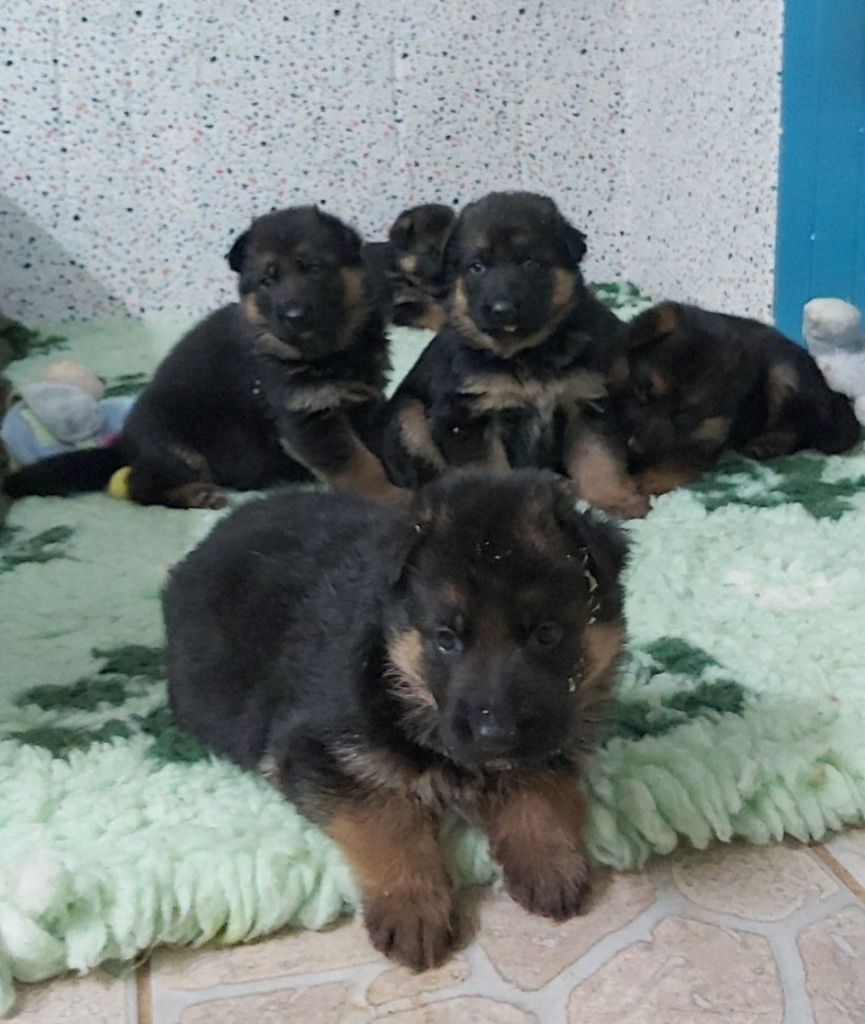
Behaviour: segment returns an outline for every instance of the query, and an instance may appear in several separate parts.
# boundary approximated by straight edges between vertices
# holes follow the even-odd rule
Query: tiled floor
[[[25,988],[15,1020],[29,1024],[456,1024],[719,1024],[863,1024],[865,1020],[865,833],[849,833],[813,850],[790,845],[761,848],[740,846],[674,855],[638,875],[602,875],[590,913],[562,926],[525,914],[503,895],[480,899],[477,940],[442,969],[419,976],[395,967],[373,953],[358,922],[348,923],[325,933],[285,934],[253,945],[206,951],[160,951],[135,974],[115,978],[104,972]]]

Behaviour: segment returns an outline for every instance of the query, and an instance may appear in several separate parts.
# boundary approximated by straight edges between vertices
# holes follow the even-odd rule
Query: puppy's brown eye
[[[434,636],[436,648],[442,653],[449,654],[458,652],[462,646],[461,640],[453,630],[447,627],[438,627],[435,632]]]
[[[482,274],[486,269],[485,265],[481,260],[476,260],[468,265],[468,271],[472,274]]]
[[[273,284],[277,276],[278,268],[273,264],[269,264],[265,269],[260,282],[260,287],[267,288]]]
[[[535,270],[540,268],[540,261],[532,257],[525,257],[521,263],[522,268],[526,270]]]
[[[537,626],[532,632],[529,638],[529,645],[540,648],[550,648],[555,646],[561,641],[563,634],[563,628],[559,623],[551,622],[544,622]]]

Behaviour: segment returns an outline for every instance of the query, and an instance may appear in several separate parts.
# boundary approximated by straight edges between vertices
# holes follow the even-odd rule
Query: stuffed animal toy
[[[63,360],[50,364],[41,378],[17,389],[17,399],[7,411],[0,428],[0,435],[13,465],[23,466],[47,457],[85,447],[107,446],[115,440],[134,400],[126,397],[104,399],[104,384],[90,369],[70,360]]]
[[[818,298],[806,303],[803,312],[803,332],[808,348],[831,387],[853,399],[856,415],[860,422],[865,426],[865,336],[861,328],[861,314],[857,308],[846,301],[830,298]]]

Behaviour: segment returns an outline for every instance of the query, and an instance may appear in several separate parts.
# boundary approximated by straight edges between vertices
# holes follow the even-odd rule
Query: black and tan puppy
[[[217,507],[225,502],[223,488],[252,490],[291,480],[322,480],[335,488],[382,500],[398,500],[401,492],[390,484],[374,451],[388,362],[387,344],[381,321],[365,295],[359,236],[341,221],[310,206],[265,214],[236,240],[226,258],[239,278],[240,302],[222,307],[190,331],[166,357],[132,409],[115,447],[68,454],[40,462],[9,478],[6,485],[11,494],[61,494],[103,487],[117,467],[130,465],[129,495],[139,503],[186,507]]]
[[[387,242],[364,245],[364,262],[372,292],[385,319],[397,326],[409,326],[439,331],[445,320],[442,254],[447,236],[455,217],[453,208],[440,204],[425,204],[404,210],[391,225]]]
[[[625,328],[620,320],[593,297],[584,284],[579,266],[586,249],[584,236],[564,218],[550,198],[520,192],[491,194],[465,208],[449,234],[444,256],[449,293],[448,323],[428,346],[389,404],[384,458],[392,479],[406,487],[416,487],[450,469],[472,465],[496,472],[523,466],[544,466],[572,476],[577,495],[624,516],[645,514],[647,504],[625,472],[625,454],[601,404],[606,392],[605,374]]]
[[[549,473],[522,471],[502,477],[455,473],[426,487],[409,508],[380,509],[347,496],[297,492],[252,502],[230,516],[172,572],[164,594],[171,704],[178,723],[224,756],[261,771],[338,842],[359,880],[368,931],[376,947],[414,969],[440,963],[454,945],[454,900],[438,838],[444,812],[457,811],[486,830],[512,896],[528,910],[563,920],[579,912],[586,895],[589,873],[581,837],[584,813],[580,774],[620,651],[623,629],[619,576],[625,551],[618,531],[575,511],[564,480]]]
[[[754,320],[711,312],[667,301],[639,315],[628,328],[625,356],[617,362],[612,374],[614,398],[626,436],[631,466],[646,494],[663,493],[694,479],[714,464],[725,449],[757,459],[768,459],[808,448],[831,454],[849,450],[860,438],[860,428],[848,398],[831,390],[810,354],[770,326]]]

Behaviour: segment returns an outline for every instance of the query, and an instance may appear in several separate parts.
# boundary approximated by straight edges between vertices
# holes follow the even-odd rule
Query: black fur
[[[769,325],[753,320],[704,310],[679,303],[665,302],[642,314],[631,323],[626,340],[626,358],[613,391],[628,445],[631,469],[645,475],[661,466],[681,471],[682,481],[712,466],[724,451],[731,450],[762,460],[809,448],[830,454],[846,451],[858,442],[862,431],[847,397],[831,390],[810,354]]]
[[[284,481],[321,479],[341,487],[388,498],[396,495],[373,453],[378,446],[378,421],[388,364],[386,339],[378,316],[369,307],[362,280],[360,239],[350,227],[313,207],[284,210],[261,217],[235,241],[226,258],[239,276],[240,303],[222,307],[190,331],[167,356],[132,408],[113,453],[86,451],[43,461],[10,478],[6,486],[12,494],[59,494],[101,488],[118,465],[131,465],[130,494],[138,502],[186,506],[223,504],[222,488],[259,489]]]
[[[439,204],[425,204],[404,210],[391,225],[387,242],[369,243],[364,246],[364,262],[371,293],[384,318],[396,326],[409,326],[437,330],[444,321],[445,290],[442,254],[455,214],[453,208]]]
[[[586,289],[578,266],[586,250],[584,236],[563,217],[551,199],[527,193],[493,193],[463,210],[449,236],[444,257],[450,298],[448,321],[397,390],[388,407],[384,457],[391,478],[406,487],[417,487],[451,468],[471,465],[499,469],[532,465],[569,473],[579,441],[594,431],[609,450],[610,461],[625,466],[606,402],[606,372],[624,334],[624,324]],[[622,511],[613,500],[611,510]]]
[[[616,658],[616,645],[598,661],[587,636],[594,629],[621,629],[622,600],[618,581],[625,550],[617,530],[578,514],[552,474],[518,472],[499,479],[455,474],[421,491],[410,509],[378,509],[353,497],[295,492],[252,502],[235,512],[172,572],[164,594],[171,707],[178,723],[220,753],[249,768],[259,766],[311,818],[327,826],[347,815],[388,814],[395,798],[438,818],[453,797],[465,813],[480,813],[485,801],[502,799],[517,786],[550,772],[572,777],[592,742],[594,710],[607,692]],[[428,966],[420,953],[412,966]]]

